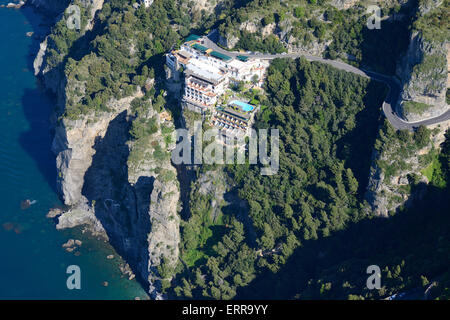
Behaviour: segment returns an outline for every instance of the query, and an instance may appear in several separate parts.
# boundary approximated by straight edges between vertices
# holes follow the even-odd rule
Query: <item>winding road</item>
[[[204,45],[216,51],[234,58],[240,55],[248,56],[259,59],[271,60],[277,58],[297,58],[301,56],[305,57],[309,61],[316,61],[328,64],[338,69],[353,73],[377,81],[383,82],[390,88],[382,107],[384,114],[392,126],[398,130],[405,129],[412,131],[416,128],[422,125],[427,126],[444,122],[450,120],[450,110],[439,116],[416,122],[408,122],[404,120],[398,115],[395,112],[393,108],[396,106],[401,92],[401,84],[395,78],[378,73],[357,68],[346,63],[334,60],[325,59],[320,57],[298,53],[267,54],[259,53],[245,53],[232,51],[228,51],[220,47],[216,44],[217,38],[217,32],[215,30],[207,36],[203,38]]]

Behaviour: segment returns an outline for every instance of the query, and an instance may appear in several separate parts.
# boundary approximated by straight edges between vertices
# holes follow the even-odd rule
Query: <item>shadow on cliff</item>
[[[102,224],[110,240],[111,244],[130,266],[138,281],[147,291],[149,287],[148,278],[148,264],[149,258],[147,237],[151,228],[149,218],[150,196],[153,189],[154,177],[140,177],[134,186],[128,182],[127,160],[129,155],[129,149],[126,143],[130,138],[129,131],[131,123],[125,111],[111,121],[104,137],[96,140],[94,147],[95,151],[90,168],[85,173],[82,193],[94,207],[96,216]]]
[[[302,241],[302,246],[295,250],[284,265],[276,273],[266,270],[247,286],[238,289],[236,299],[347,299],[349,294],[358,295],[370,294],[375,299],[382,298],[399,290],[408,291],[417,287],[422,288],[421,275],[431,279],[448,270],[449,257],[446,244],[449,236],[450,214],[450,189],[440,189],[430,186],[422,200],[411,207],[389,218],[366,218],[357,222],[349,222],[345,230],[333,232],[326,238]],[[369,265],[378,265],[383,271],[387,266],[394,276],[386,278],[386,273],[382,273],[381,285],[387,288],[385,292],[376,290],[369,291],[366,287],[366,281],[369,276],[365,271]],[[393,271],[405,261],[398,275]],[[267,254],[264,258],[271,261],[271,256]],[[329,289],[325,284],[330,283]]]
[[[383,12],[381,14],[382,21],[379,29],[370,29],[363,24],[362,30],[361,53],[362,58],[361,62],[363,66],[368,66],[373,69],[382,73],[387,74],[394,75],[396,71],[396,64],[406,51],[408,47],[411,32],[410,28],[416,15],[418,4],[418,0],[410,0],[404,3],[397,14],[398,20],[388,19],[384,19],[387,13]]]
[[[370,175],[370,167],[372,163],[372,153],[378,133],[378,130],[381,125],[384,118],[381,108],[386,94],[387,87],[381,83],[374,81],[370,81],[367,88],[367,93],[363,99],[364,107],[360,112],[355,115],[355,127],[344,136],[336,142],[337,148],[337,155],[340,159],[345,160],[345,166],[351,169],[358,182],[358,189],[357,193],[360,200],[363,199],[368,183]]]
[[[257,244],[256,242],[257,236],[256,231],[253,225],[253,222],[249,215],[249,208],[247,202],[239,197],[238,192],[238,187],[235,187],[230,190],[224,193],[224,199],[228,204],[221,208],[223,214],[232,216],[234,215],[244,226],[245,230],[249,235],[246,239],[248,245],[252,248],[256,248]]]

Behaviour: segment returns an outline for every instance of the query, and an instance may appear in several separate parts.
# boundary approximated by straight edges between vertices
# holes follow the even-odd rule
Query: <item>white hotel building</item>
[[[166,64],[168,68],[168,78],[172,78],[176,80],[180,80],[180,73],[184,71],[184,93],[182,101],[182,107],[203,114],[208,110],[212,111],[217,102],[219,97],[224,94],[230,82],[246,81],[253,81],[257,77],[256,85],[262,85],[266,70],[269,64],[267,61],[241,56],[234,58],[212,50],[201,45],[202,41],[200,36],[191,36],[180,48],[179,50],[175,50],[166,55]]]

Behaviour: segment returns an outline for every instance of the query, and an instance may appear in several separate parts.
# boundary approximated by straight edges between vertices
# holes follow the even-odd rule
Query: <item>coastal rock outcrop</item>
[[[161,107],[153,108],[151,98],[143,98],[144,93],[140,86],[117,99],[113,97],[102,103],[102,108],[96,111],[85,108],[83,112],[68,115],[67,110],[83,103],[82,99],[86,92],[87,81],[81,78],[89,76],[89,67],[102,60],[94,54],[89,54],[89,31],[96,28],[96,13],[102,10],[104,0],[85,0],[76,2],[86,9],[86,28],[73,34],[78,44],[79,55],[83,56],[83,48],[87,50],[86,59],[79,61],[76,69],[83,77],[75,76],[67,70],[76,60],[67,57],[50,35],[42,42],[34,64],[35,72],[49,91],[56,95],[55,132],[52,149],[56,156],[57,174],[57,187],[66,208],[50,210],[48,217],[55,218],[57,230],[82,226],[93,234],[108,240],[130,266],[130,279],[136,278],[148,291],[152,298],[161,298],[162,282],[170,280],[172,273],[167,271],[175,268],[178,261],[179,227],[178,207],[179,189],[175,168],[171,165],[169,151],[175,143],[173,123],[163,116]],[[137,137],[132,132],[141,122],[155,129],[144,137]],[[53,1],[34,1],[33,5],[45,10]],[[133,101],[139,101],[146,105],[138,112],[134,109]],[[149,78],[145,83],[147,92],[153,86],[154,80]]]
[[[65,202],[71,208],[58,218],[57,229],[71,228],[80,225],[87,225],[95,235],[100,235],[109,240],[116,250],[130,265],[134,273],[154,298],[158,298],[162,280],[166,280],[171,275],[161,275],[160,269],[163,263],[167,268],[175,266],[178,258],[179,226],[178,208],[179,188],[175,170],[170,163],[170,156],[160,160],[152,156],[155,146],[163,145],[167,139],[161,131],[162,120],[157,112],[150,108],[145,119],[156,119],[160,129],[149,137],[147,141],[135,141],[130,138],[129,131],[135,119],[130,111],[131,100],[143,96],[139,93],[110,104],[111,109],[116,111],[91,118],[90,116],[74,121],[65,120],[57,129],[52,150],[57,153],[58,179],[58,187]],[[174,146],[167,145],[168,150]]]
[[[76,120],[63,119],[55,129],[55,134],[52,146],[52,150],[57,156],[56,160],[58,172],[57,183],[57,187],[66,205],[74,205],[80,202],[82,198],[82,188],[84,184],[84,175],[92,163],[92,158],[96,151],[94,147],[96,141],[104,137],[110,123],[119,114],[130,109],[131,100],[142,95],[141,91],[133,96],[124,98],[117,101],[110,101],[109,106],[114,112],[106,112],[97,116],[89,115],[84,116]]]
[[[42,42],[38,53],[33,64],[35,75],[42,79],[44,85],[47,90],[56,96],[57,100],[57,105],[62,109],[66,102],[66,93],[67,79],[64,74],[65,58],[66,53],[60,51],[53,38],[48,35]],[[65,17],[61,13],[74,1],[66,0],[62,1],[54,0],[29,0],[31,4],[38,9],[45,12],[45,14],[50,16],[57,15],[55,23],[65,23]],[[96,13],[103,8],[104,0],[79,0],[78,4],[82,6],[86,9],[86,27],[82,30],[77,30],[76,37],[73,41],[80,39],[85,35],[87,31],[92,30]],[[52,2],[58,2],[57,6]]]
[[[446,100],[448,85],[450,83],[449,68],[450,52],[449,31],[444,28],[437,29],[434,25],[435,21],[434,15],[439,16],[441,10],[445,10],[444,6],[442,1],[433,1],[423,1],[419,7],[419,18],[415,23],[415,29],[412,33],[408,50],[401,60],[397,67],[397,75],[401,80],[403,86],[401,96],[401,101],[398,107],[398,111],[406,121],[414,122],[438,116],[448,111],[450,107]],[[435,8],[440,5],[441,7]]]
[[[333,0],[329,3],[335,7],[339,9],[347,9],[353,6],[360,1],[358,0]]]

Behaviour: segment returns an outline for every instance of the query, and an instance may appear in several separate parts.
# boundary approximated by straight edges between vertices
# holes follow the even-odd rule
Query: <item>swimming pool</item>
[[[245,112],[249,112],[253,110],[254,110],[255,107],[252,105],[245,103],[241,101],[235,100],[234,100],[230,102],[230,105],[234,105],[238,106]]]

